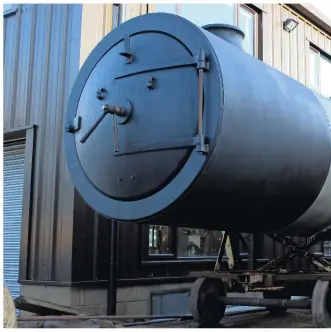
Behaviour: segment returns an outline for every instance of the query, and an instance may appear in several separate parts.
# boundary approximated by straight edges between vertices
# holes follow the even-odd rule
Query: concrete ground
[[[314,328],[314,327],[310,310],[289,310],[286,315],[277,317],[270,314],[266,311],[229,316],[224,318],[220,323],[219,328]],[[195,323],[191,321],[184,322],[174,322],[145,325],[136,326],[142,328],[198,328],[199,326]]]
[[[219,328],[314,328],[312,317],[310,310],[289,310],[284,316],[272,316],[268,311],[263,311],[247,313],[243,313],[227,316],[222,320],[218,327]],[[159,323],[146,324],[141,322],[139,325],[130,326],[123,322],[113,322],[102,320],[92,320],[90,321],[80,321],[54,322],[50,321],[46,322],[19,322],[19,328],[155,328],[199,328],[199,325],[191,320]]]

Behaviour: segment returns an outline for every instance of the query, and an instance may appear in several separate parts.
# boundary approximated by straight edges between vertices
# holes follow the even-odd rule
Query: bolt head
[[[65,126],[65,131],[71,133],[69,132],[73,132],[74,128],[72,125],[69,125]]]
[[[99,100],[103,100],[105,98],[105,94],[106,90],[103,88],[99,89],[97,91],[97,97]]]

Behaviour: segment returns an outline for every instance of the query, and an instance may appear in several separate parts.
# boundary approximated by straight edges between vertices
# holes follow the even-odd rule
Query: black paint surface
[[[80,72],[69,101],[66,124],[78,115],[82,117],[82,128],[74,134],[65,132],[65,146],[68,165],[75,187],[90,206],[104,216],[123,221],[144,221],[149,223],[261,233],[275,231],[292,223],[311,206],[325,182],[331,159],[330,131],[325,112],[317,97],[306,87],[216,36],[177,16],[166,14],[149,14],[137,17],[121,25],[103,39],[90,55]],[[194,66],[181,66],[164,69],[165,65],[193,56],[202,48],[210,61],[210,70],[204,74],[204,134],[210,141],[210,152],[208,156],[198,155],[194,148],[187,148],[145,152],[140,154],[114,156],[113,121],[109,114],[84,145],[79,140],[100,115],[102,102],[95,97],[97,89],[105,87],[109,92],[107,104],[122,103],[125,97],[133,103],[132,117],[125,125],[119,125],[119,146],[170,139],[196,136],[198,112],[198,75]],[[130,34],[130,44],[133,60],[129,65],[119,53],[124,51],[123,38]],[[155,89],[146,88],[151,76],[156,77]],[[147,72],[148,68],[155,68],[164,68]]]

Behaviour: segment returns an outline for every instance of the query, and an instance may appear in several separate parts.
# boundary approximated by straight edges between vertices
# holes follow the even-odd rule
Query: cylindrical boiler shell
[[[305,86],[214,35],[178,16],[166,14],[148,14],[125,22],[107,36],[94,50],[82,68],[71,95],[66,120],[67,126],[80,117],[82,124],[79,129],[65,132],[65,146],[69,169],[75,186],[87,203],[104,216],[123,221],[134,221],[201,228],[229,230],[240,232],[263,233],[282,231],[289,234],[303,235],[322,228],[328,222],[313,218],[314,225],[308,222],[295,223],[317,200],[325,184],[330,167],[331,155],[330,127],[326,109],[329,102],[317,96]],[[203,72],[203,132],[209,143],[208,155],[199,155],[194,146],[187,144],[197,133],[199,100],[197,56],[205,53],[210,68]],[[102,103],[115,104],[128,108],[133,112],[127,122],[117,126],[117,133],[113,130],[114,120],[110,117],[96,129],[86,142],[82,144],[82,138],[102,114]],[[95,90],[104,86],[108,94],[103,102],[95,98]],[[114,151],[116,144],[120,153]],[[131,52],[131,61],[127,61]]]

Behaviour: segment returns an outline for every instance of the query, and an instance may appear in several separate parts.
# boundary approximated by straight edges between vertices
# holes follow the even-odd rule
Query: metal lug
[[[73,119],[71,124],[67,124],[65,127],[65,131],[71,133],[73,133],[79,130],[81,126],[81,117],[79,116]]]
[[[154,77],[150,77],[147,83],[147,85],[146,85],[149,90],[151,90],[155,89],[156,85],[156,79]]]
[[[130,36],[126,36],[124,39],[124,52],[120,52],[120,55],[125,57],[126,59],[126,63],[128,64],[132,62],[133,55],[132,55],[130,47]]]
[[[147,88],[151,90],[151,89],[155,89],[156,85],[156,79],[154,77],[150,77],[147,84]]]

